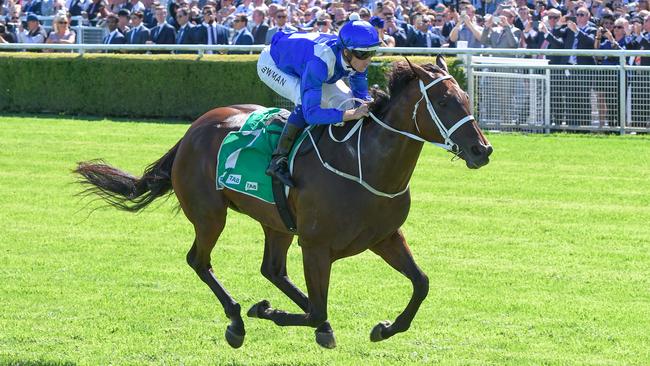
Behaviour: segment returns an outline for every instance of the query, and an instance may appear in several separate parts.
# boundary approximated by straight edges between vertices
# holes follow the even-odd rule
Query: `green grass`
[[[334,264],[328,308],[339,346],[334,350],[320,349],[309,328],[281,328],[260,319],[246,319],[247,335],[243,348],[231,350],[222,336],[228,322],[212,293],[184,262],[193,238],[192,227],[182,214],[174,214],[175,197],[136,215],[100,207],[74,196],[79,190],[70,172],[76,162],[100,157],[136,175],[165,152],[183,135],[187,125],[41,118],[5,117],[0,119],[0,364],[41,365],[157,364],[218,365],[361,365],[447,364],[478,365],[539,365],[543,364],[650,365],[650,139],[641,136],[537,135],[488,135],[495,148],[491,164],[477,172],[465,168],[463,162],[449,163],[449,156],[439,149],[426,146],[412,182],[413,209],[404,229],[416,259],[432,281],[430,292],[410,330],[381,343],[369,343],[369,331],[379,320],[394,319],[407,303],[411,291],[409,282],[370,252]],[[298,309],[259,274],[263,234],[257,222],[233,212],[212,256],[217,274],[244,309],[263,298],[288,311]],[[289,253],[289,271],[298,285],[304,288],[299,247],[293,246]]]

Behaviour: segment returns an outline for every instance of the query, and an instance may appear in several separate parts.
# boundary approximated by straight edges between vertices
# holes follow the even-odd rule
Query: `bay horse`
[[[246,214],[261,223],[265,237],[261,274],[301,308],[304,313],[290,313],[272,308],[267,300],[254,304],[246,314],[250,317],[270,320],[281,326],[306,326],[315,328],[316,342],[323,347],[332,348],[336,345],[334,333],[328,321],[327,302],[332,262],[370,249],[412,282],[413,290],[409,303],[394,322],[381,321],[371,330],[370,341],[381,341],[408,329],[429,289],[429,279],[416,264],[400,228],[408,216],[410,205],[409,182],[425,141],[439,143],[465,161],[468,168],[478,168],[488,163],[492,147],[471,115],[468,96],[449,74],[443,57],[438,56],[435,64],[419,66],[404,61],[395,63],[389,77],[389,95],[376,92],[370,117],[363,120],[358,138],[342,142],[324,136],[293,164],[293,177],[298,187],[289,191],[288,206],[296,218],[297,232],[291,233],[283,223],[274,205],[228,189],[216,190],[216,158],[221,142],[229,132],[238,130],[249,113],[261,107],[252,105],[237,105],[213,109],[194,121],[182,139],[163,156],[146,168],[141,178],[137,178],[99,161],[80,162],[75,170],[88,185],[87,194],[98,194],[113,206],[128,211],[139,211],[161,196],[174,192],[186,217],[194,225],[195,239],[186,256],[187,263],[218,298],[230,322],[224,336],[231,347],[238,348],[244,343],[245,329],[240,306],[219,281],[211,263],[211,254],[225,225],[228,207]],[[307,295],[293,284],[286,272],[287,252],[296,234],[301,248]],[[363,166],[363,179],[354,180],[355,172]],[[328,164],[342,175],[323,168]]]

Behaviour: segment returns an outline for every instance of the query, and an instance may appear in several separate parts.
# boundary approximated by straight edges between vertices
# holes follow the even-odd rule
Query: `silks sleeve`
[[[349,78],[349,83],[354,97],[359,99],[370,100],[372,99],[368,93],[367,71],[361,72],[363,73],[358,72],[354,72]]]
[[[342,122],[343,116],[343,112],[336,109],[324,109],[320,107],[322,96],[322,85],[327,81],[328,75],[327,65],[320,60],[310,60],[307,64],[302,75],[301,82],[302,107],[305,119],[310,124],[330,124]]]

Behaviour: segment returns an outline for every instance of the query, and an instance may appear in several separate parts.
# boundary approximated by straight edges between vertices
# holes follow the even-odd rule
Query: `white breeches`
[[[260,78],[264,83],[281,96],[288,99],[296,105],[301,105],[301,96],[300,79],[294,76],[285,73],[276,66],[270,54],[270,48],[268,47],[261,52],[257,65],[257,71]],[[322,89],[321,108],[334,108],[345,111],[354,107],[354,101],[344,102],[354,96],[350,89],[343,80],[339,80],[333,84],[323,84]]]

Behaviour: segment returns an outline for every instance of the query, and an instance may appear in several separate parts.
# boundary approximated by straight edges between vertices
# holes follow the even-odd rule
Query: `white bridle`
[[[475,119],[473,115],[470,114],[456,122],[451,128],[447,129],[442,122],[435,111],[429,98],[427,91],[428,89],[442,81],[453,78],[449,75],[444,75],[432,81],[432,82],[425,86],[422,80],[419,80],[420,89],[422,94],[421,98],[416,103],[412,114],[412,118],[418,131],[420,131],[416,118],[419,104],[425,98],[427,110],[438,129],[444,141],[443,143],[438,143],[426,140],[417,135],[403,131],[398,130],[386,124],[371,113],[368,113],[372,119],[386,129],[418,141],[431,143],[446,150],[459,153],[458,145],[454,143],[450,136],[465,123]]]
[[[436,113],[427,94],[428,89],[442,81],[453,78],[449,75],[444,75],[434,80],[425,86],[421,79],[419,82],[420,88],[422,95],[414,107],[412,118],[419,133],[420,131],[416,117],[419,105],[423,99],[426,101],[427,109],[431,117],[445,142],[438,143],[427,140],[417,135],[396,129],[383,122],[370,111],[369,115],[374,121],[387,130],[397,133],[417,141],[430,143],[459,155],[461,151],[451,138],[452,134],[465,123],[475,119],[473,115],[469,115],[456,122],[451,128],[447,129],[442,122]],[[363,180],[362,166],[361,161],[361,133],[363,118],[361,118],[342,140],[338,140],[333,136],[332,129],[333,124],[329,126],[329,134],[331,139],[336,142],[345,142],[359,130],[357,145],[358,169],[358,176],[354,176],[341,171],[335,168],[323,160],[319,150],[309,130],[308,134],[317,155],[322,165],[327,169],[343,178],[357,182],[370,192],[376,195],[388,198],[393,198],[403,194],[408,190],[409,184],[401,191],[394,193],[386,193],[376,189]],[[341,106],[351,100],[366,102],[357,98],[350,98],[341,103]],[[333,125],[338,127],[344,123]]]

